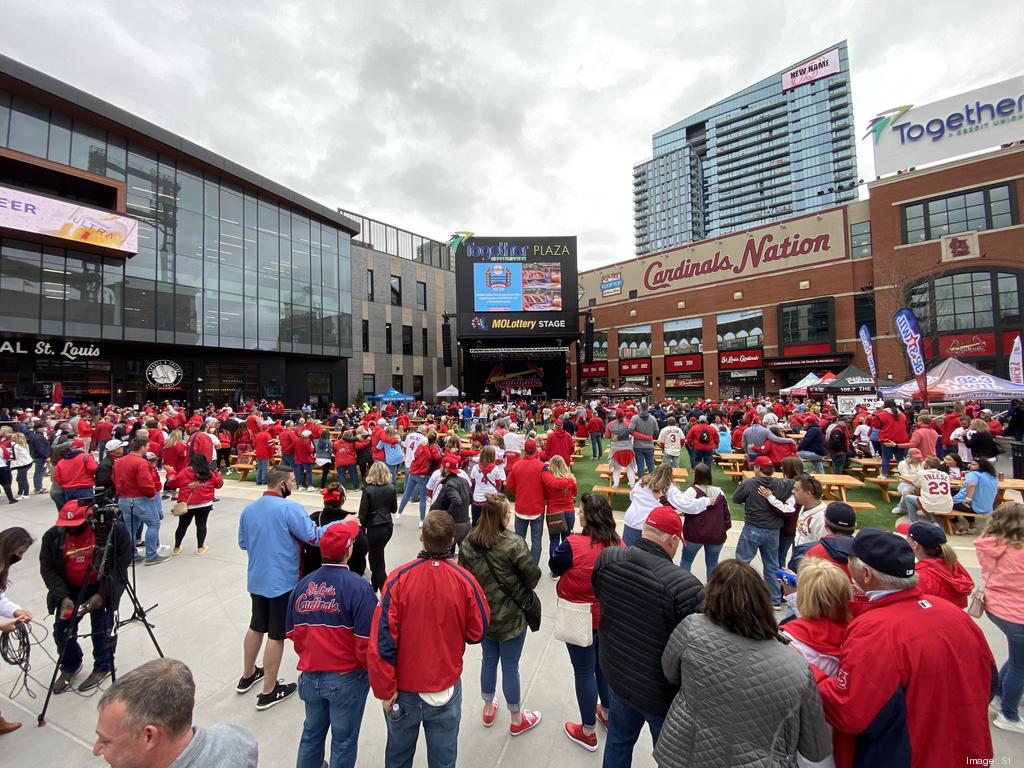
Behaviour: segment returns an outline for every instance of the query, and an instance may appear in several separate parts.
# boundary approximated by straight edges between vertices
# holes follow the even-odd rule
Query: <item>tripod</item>
[[[146,611],[140,603],[134,586],[128,581],[126,572],[122,571],[110,559],[116,537],[114,526],[124,526],[120,515],[115,513],[116,508],[107,507],[109,516],[101,523],[91,521],[97,539],[103,536],[103,544],[98,558],[94,549],[81,586],[74,600],[70,616],[64,617],[68,622],[43,706],[37,720],[40,727],[45,725],[45,716],[54,693],[53,689],[72,639],[78,637],[95,636],[95,630],[87,635],[75,635],[78,624],[88,612],[85,608],[85,597],[94,575],[99,579],[100,587],[96,593],[104,601],[99,610],[111,611],[112,619],[109,623],[104,621],[105,652],[110,664],[111,679],[116,682],[116,669],[114,663],[117,630],[126,622],[118,622],[119,606],[113,604],[117,583],[123,584],[134,609],[133,617],[138,616],[143,624],[159,656],[164,656],[150,624],[146,619]],[[133,535],[128,533],[132,546],[134,542]]]
[[[137,598],[136,583],[136,564],[135,531],[130,529],[129,534],[132,540],[133,552],[131,563],[131,576],[130,583],[126,580],[125,585],[134,607],[132,615],[126,619],[118,621],[116,625],[117,630],[135,621],[141,621],[146,627],[149,634],[153,636],[152,629],[154,625],[148,622],[146,617],[147,611],[151,611],[159,605],[155,603],[147,609],[143,609]],[[132,528],[135,528],[134,499],[129,499],[129,519],[132,523]],[[154,645],[157,642],[154,637]]]

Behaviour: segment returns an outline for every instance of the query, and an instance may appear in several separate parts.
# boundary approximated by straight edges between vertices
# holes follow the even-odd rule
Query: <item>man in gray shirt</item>
[[[654,439],[658,432],[657,420],[648,411],[648,405],[641,403],[637,414],[633,416],[629,424],[633,439],[633,450],[636,458],[638,478],[642,478],[645,472],[653,472],[655,468],[654,455]]]
[[[758,451],[754,450],[754,446],[761,446],[768,442],[781,443],[788,443],[797,444],[792,440],[775,434],[761,424],[755,422],[746,428],[742,434],[741,441],[743,450],[749,461],[753,461],[759,454]]]
[[[152,768],[167,766],[171,768],[256,768],[258,764],[258,748],[254,737],[247,731],[236,725],[215,725],[206,730],[192,725],[195,696],[195,684],[189,668],[179,660],[157,659],[148,662],[120,677],[101,697],[93,754],[104,758],[113,768]]]
[[[779,538],[784,519],[769,502],[769,497],[773,496],[780,501],[785,501],[792,493],[793,481],[772,477],[773,467],[771,459],[762,455],[753,461],[754,476],[743,480],[733,493],[733,502],[744,504],[744,524],[736,549],[736,559],[749,564],[756,554],[760,553],[764,579],[770,591],[776,608],[783,607],[781,588],[775,573],[780,566]],[[765,488],[770,494],[761,494],[760,488]]]

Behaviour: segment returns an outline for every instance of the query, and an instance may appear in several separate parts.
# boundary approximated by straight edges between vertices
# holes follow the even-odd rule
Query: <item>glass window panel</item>
[[[178,285],[174,297],[174,335],[176,343],[196,344],[202,342],[202,324],[204,316],[203,305],[203,292],[201,288],[193,288],[186,286]],[[163,298],[161,292],[158,297]]]
[[[228,186],[224,181],[219,184],[220,194],[220,217],[222,221],[231,223],[241,227],[243,224],[243,195],[241,191]]]
[[[190,168],[186,169],[183,167],[178,169],[176,177],[177,183],[176,197],[178,208],[197,213],[203,213],[203,183],[201,172]]]
[[[219,219],[209,216],[203,216],[204,236],[204,247],[203,256],[206,261],[208,266],[218,263],[220,259]],[[212,277],[215,277],[215,271]]]
[[[219,300],[219,327],[222,344],[228,338],[234,338],[240,341],[244,338],[243,309],[243,301],[240,297],[228,295],[221,293]]]
[[[202,258],[203,254],[204,223],[202,214],[186,210],[179,210],[176,218],[174,252],[180,257],[187,256]]]
[[[391,275],[390,278],[390,298],[392,306],[402,306],[402,291],[401,287],[402,281],[400,276]]]
[[[124,285],[125,289],[125,308],[124,315],[126,328],[146,329],[155,332],[156,324],[156,300],[155,281],[136,278],[127,278]]]
[[[203,286],[203,264],[201,259],[188,256],[179,255],[176,260],[176,268],[175,273],[178,284],[187,286],[198,287]]]
[[[126,168],[127,142],[125,138],[109,133],[107,139],[106,166],[106,177],[122,181],[126,179]]]
[[[121,326],[123,321],[124,293],[124,279],[121,267],[115,263],[105,265],[103,273],[102,308],[102,322],[105,327],[112,326]]]
[[[245,282],[243,269],[222,264],[220,267],[220,272],[219,287],[222,292],[238,295],[243,295]]]
[[[106,132],[91,125],[76,119],[72,133],[71,154],[70,165],[100,175],[105,174],[106,166]]]
[[[203,335],[204,339],[207,344],[214,344],[218,343],[220,324],[220,306],[219,295],[217,291],[207,290],[204,293],[204,318]]]
[[[6,146],[10,119],[10,95],[7,91],[0,90],[0,146]]]
[[[236,267],[244,267],[244,239],[242,225],[221,218],[220,222],[219,255],[222,265],[228,265]]]
[[[220,214],[219,199],[219,185],[215,179],[207,178],[204,182],[203,211],[205,215],[217,218]]]
[[[71,128],[72,122],[70,118],[60,113],[54,113],[50,121],[48,145],[46,156],[49,160],[67,165],[70,161],[71,139]]]
[[[426,293],[427,295],[426,283],[417,281],[416,284],[416,309],[421,310],[427,310],[427,304]]]
[[[275,344],[279,341],[280,322],[277,302],[260,299],[258,306],[258,331],[261,347],[264,342]]]
[[[28,101],[19,96],[14,96],[10,113],[8,148],[39,157],[46,157],[48,141],[48,122],[50,110],[33,102]]]
[[[408,325],[402,325],[402,354],[408,356],[413,355],[413,327]]]
[[[954,315],[943,315],[936,318],[936,328],[939,332],[955,330],[954,321]]]
[[[1009,200],[1009,186],[999,186],[1001,187],[996,187],[989,190],[989,197],[990,201],[994,202],[998,200]]]
[[[102,263],[94,257],[69,253],[66,262],[65,291],[65,329],[68,334],[98,335],[101,318]]]
[[[967,206],[979,205],[983,205],[984,201],[984,193],[981,191],[968,192],[964,197],[965,202]]]
[[[1013,222],[1010,212],[1003,214],[992,214],[992,228],[998,228],[1011,226]]]
[[[43,274],[41,270],[41,249],[37,246],[10,240],[3,240],[0,261],[0,315],[3,319],[0,326],[5,331],[39,332],[40,298],[43,288]]]

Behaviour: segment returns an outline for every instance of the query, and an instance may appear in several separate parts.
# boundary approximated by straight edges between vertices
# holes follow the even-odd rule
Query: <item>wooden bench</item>
[[[238,463],[230,466],[231,471],[239,473],[239,482],[245,482],[249,473],[255,470],[255,464],[249,463]]]
[[[610,486],[602,486],[596,485],[592,487],[591,492],[606,496],[611,504],[613,495],[628,496],[631,489],[627,486],[614,487]]]
[[[884,478],[877,476],[864,477],[864,482],[868,484],[873,484],[879,487],[884,503],[890,503],[890,497],[892,492],[899,483],[900,479],[890,477]]]
[[[990,518],[992,515],[962,512],[955,510],[949,513],[923,513],[941,521],[942,526],[946,534],[950,535],[954,534],[952,518],[957,516],[961,517],[970,518],[974,521],[979,518]],[[921,517],[925,517],[922,513]]]
[[[856,511],[862,511],[869,510],[874,511],[876,508],[874,504],[867,502],[863,502],[847,501],[846,504],[847,504]]]
[[[737,484],[742,481],[745,470],[739,469],[733,470],[723,470],[723,474],[732,479]]]

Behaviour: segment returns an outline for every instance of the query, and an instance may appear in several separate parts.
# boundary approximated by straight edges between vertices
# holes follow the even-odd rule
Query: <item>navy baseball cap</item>
[[[865,528],[844,547],[852,555],[870,567],[887,575],[899,578],[907,578],[915,574],[915,557],[909,544],[904,537],[896,533],[878,528]]]

